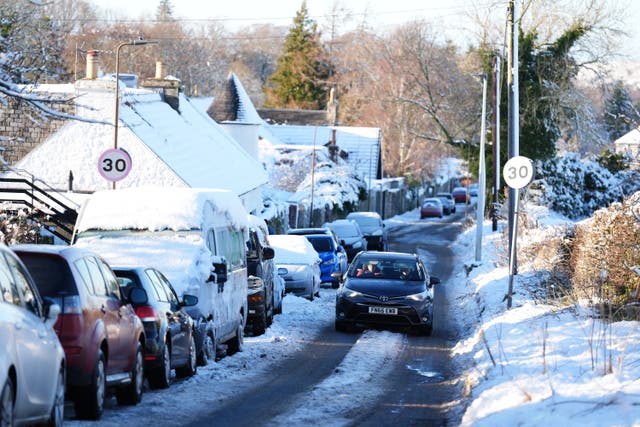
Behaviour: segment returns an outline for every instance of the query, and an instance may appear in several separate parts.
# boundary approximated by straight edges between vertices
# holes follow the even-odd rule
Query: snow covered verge
[[[508,310],[503,299],[508,289],[509,273],[504,253],[503,232],[491,232],[491,222],[484,222],[482,263],[474,263],[475,227],[469,229],[457,240],[455,251],[460,257],[459,264],[473,267],[466,277],[464,270],[455,281],[467,284],[457,289],[460,300],[466,300],[469,308],[478,314],[477,330],[455,347],[457,356],[473,357],[475,364],[467,373],[470,403],[463,417],[462,426],[640,426],[640,322],[624,322],[606,323],[588,316],[586,308],[577,304],[563,306],[538,302],[528,291],[527,281],[536,280],[532,265],[519,264],[519,274],[514,277],[514,295],[512,308]],[[517,242],[524,247],[534,239],[540,239],[561,225],[562,219],[541,208],[536,213],[540,229]]]

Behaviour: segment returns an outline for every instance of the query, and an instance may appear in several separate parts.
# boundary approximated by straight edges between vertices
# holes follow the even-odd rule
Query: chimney
[[[87,79],[96,80],[98,72],[99,52],[96,50],[90,50],[87,52],[86,69],[86,73],[85,78]]]
[[[156,61],[156,69],[154,78],[143,79],[140,83],[140,87],[142,87],[155,90],[161,94],[164,101],[176,111],[179,112],[179,103],[180,81],[174,78],[170,79],[163,77],[165,71],[163,61]]]
[[[156,61],[155,75],[155,79],[159,79],[157,80],[163,79],[164,71],[164,66],[162,62],[163,61]]]

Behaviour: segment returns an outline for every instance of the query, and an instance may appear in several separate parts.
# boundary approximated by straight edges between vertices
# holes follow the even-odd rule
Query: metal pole
[[[493,122],[493,129],[492,133],[493,137],[493,167],[494,169],[492,209],[492,231],[497,231],[498,219],[498,197],[500,189],[500,115],[501,63],[500,56],[496,56],[495,60],[494,75],[494,89],[493,93],[494,99],[493,103],[494,107]]]
[[[486,122],[485,118],[486,114],[486,109],[487,87],[488,79],[486,74],[482,72],[481,76],[483,83],[482,108],[481,121],[480,149],[479,154],[479,181],[478,198],[476,212],[476,239],[475,258],[476,262],[480,262],[482,258],[481,251],[483,231],[485,192],[485,180],[485,151],[486,129]]]
[[[509,21],[510,25],[509,48],[509,59],[510,65],[508,73],[509,85],[509,108],[508,120],[509,124],[508,129],[508,158],[510,159],[519,155],[519,148],[518,133],[519,127],[518,78],[518,32],[516,23],[518,14],[516,1],[510,0],[509,5]],[[509,188],[509,235],[513,236],[515,225],[516,193],[514,189]],[[515,257],[515,251],[511,250],[514,243],[510,238],[509,244],[510,252]],[[517,260],[513,258],[514,271],[517,273]]]
[[[309,227],[313,227],[313,208],[314,202],[313,204],[314,194],[314,186],[315,164],[315,157],[316,137],[317,127],[314,127],[314,131],[313,146],[312,155],[311,178],[310,201],[310,212]]]
[[[518,223],[517,219],[519,200],[519,189],[511,189],[515,195],[515,219],[512,233],[510,237],[511,247],[510,246],[509,267],[509,275],[508,292],[506,296],[507,300],[507,307],[509,310],[512,306],[513,285],[514,277],[516,273],[516,257],[517,235],[517,227]]]

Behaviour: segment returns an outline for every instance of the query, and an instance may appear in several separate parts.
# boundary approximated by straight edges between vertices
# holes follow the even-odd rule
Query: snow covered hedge
[[[590,216],[597,210],[608,206],[615,202],[620,202],[627,196],[640,189],[640,172],[631,170],[623,170],[614,174],[594,160],[581,160],[576,153],[566,153],[546,162],[539,162],[536,166],[536,178],[529,188],[534,198],[539,205],[547,206],[554,211],[573,219],[585,218]]]

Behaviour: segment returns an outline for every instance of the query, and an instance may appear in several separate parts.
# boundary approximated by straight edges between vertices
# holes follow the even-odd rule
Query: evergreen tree
[[[268,79],[267,98],[265,106],[272,107],[319,109],[324,109],[326,105],[328,92],[327,81],[330,75],[331,67],[326,58],[325,52],[320,42],[320,36],[315,21],[309,18],[307,6],[305,0],[298,11],[285,41],[284,52],[278,59],[278,65],[275,71]]]
[[[536,48],[537,32],[533,31],[526,34],[520,33],[519,67],[520,118],[520,154],[535,160],[544,160],[554,157],[556,153],[556,143],[561,134],[560,125],[563,94],[573,90],[573,80],[578,71],[578,66],[570,54],[570,50],[575,44],[589,29],[581,24],[576,24],[568,29],[554,42],[540,49]]]
[[[173,19],[173,6],[170,0],[161,0],[157,8],[156,15],[156,19],[159,21],[169,21]]]
[[[634,106],[629,93],[625,87],[622,81],[617,81],[610,98],[606,99],[604,109],[604,116],[603,118],[606,130],[609,135],[611,141],[616,140],[633,129],[640,122],[638,112]]]

